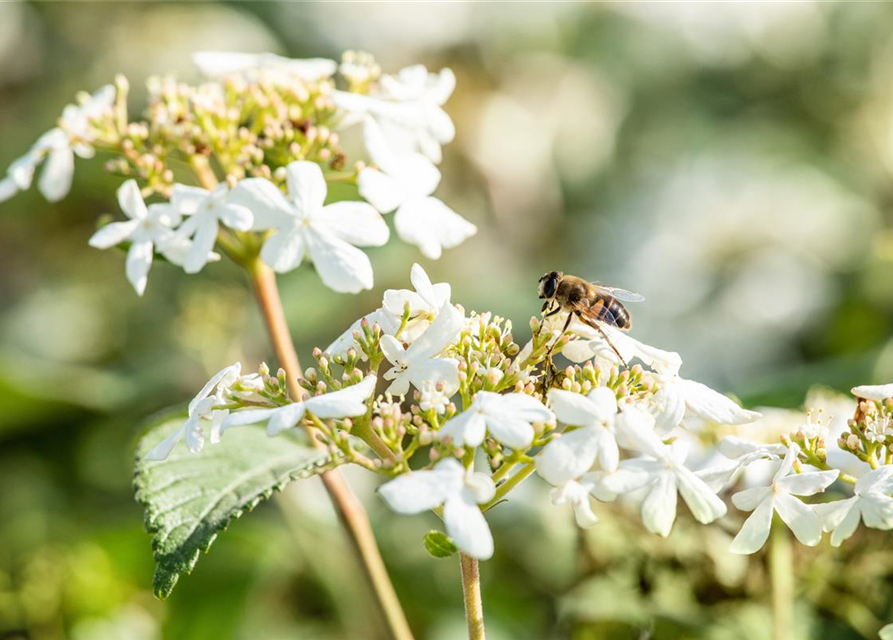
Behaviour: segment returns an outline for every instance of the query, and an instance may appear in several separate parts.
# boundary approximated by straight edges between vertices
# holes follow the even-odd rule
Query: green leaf
[[[147,530],[153,535],[152,544],[156,561],[154,592],[160,598],[166,598],[171,593],[181,574],[190,574],[202,551],[207,551],[217,536],[232,520],[253,509],[261,500],[269,498],[275,490],[281,490],[289,481],[323,473],[344,461],[334,457],[324,449],[313,449],[302,443],[297,436],[287,433],[269,439],[260,428],[250,427],[229,430],[219,444],[206,446],[200,454],[192,454],[182,442],[165,461],[143,461],[143,456],[153,446],[183,424],[186,416],[169,414],[144,436],[138,447],[134,482],[137,500],[146,507],[145,522]]]
[[[455,554],[458,550],[451,538],[444,533],[436,530],[432,530],[424,536],[424,545],[429,554],[436,558],[446,558]]]

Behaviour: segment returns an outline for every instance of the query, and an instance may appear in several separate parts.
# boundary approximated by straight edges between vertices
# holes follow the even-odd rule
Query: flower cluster
[[[259,253],[261,259],[278,272],[288,272],[309,260],[325,285],[338,292],[354,293],[374,286],[370,258],[358,247],[382,246],[391,233],[382,215],[395,211],[394,226],[399,236],[433,259],[475,234],[477,228],[433,195],[440,179],[441,146],[454,139],[453,123],[442,107],[455,88],[455,78],[448,68],[435,75],[419,64],[385,76],[367,53],[347,52],[341,65],[326,59],[292,60],[275,55],[201,52],[193,60],[208,80],[193,86],[165,76],[148,79],[149,101],[144,120],[131,121],[127,106],[128,82],[123,77],[65,108],[57,126],[43,135],[25,156],[13,162],[0,184],[0,202],[29,187],[40,164],[44,164],[37,186],[49,201],[61,200],[71,188],[75,156],[89,158],[98,150],[111,156],[106,169],[128,178],[118,192],[120,207],[129,220],[101,226],[89,243],[100,249],[119,247],[127,249],[126,276],[140,295],[144,292],[153,257],[159,255],[190,273],[198,272],[221,252],[242,263]],[[367,156],[350,165],[339,145],[339,130],[362,123]],[[329,184],[347,185],[338,202],[330,202]]]
[[[680,376],[680,355],[651,347],[619,332],[607,333],[621,357],[639,360],[630,367],[591,327],[572,322],[563,333],[564,318],[532,319],[533,339],[522,347],[514,342],[509,321],[488,313],[469,313],[452,302],[449,284],[432,283],[422,268],[414,264],[410,277],[415,290],[386,290],[380,308],[364,316],[325,349],[313,352],[318,365],[306,370],[299,382],[300,398],[288,393],[283,372],[273,377],[266,369],[245,378],[233,367],[215,376],[197,397],[183,430],[192,449],[202,438],[188,435],[205,422],[212,427],[212,442],[229,427],[264,422],[269,435],[300,426],[344,460],[388,477],[378,493],[397,513],[435,512],[443,519],[446,531],[458,548],[476,558],[488,558],[495,548],[485,514],[534,472],[552,487],[552,504],[571,506],[580,527],[598,523],[594,502],[621,500],[637,504],[647,530],[668,536],[677,516],[679,495],[697,521],[707,524],[725,516],[728,505],[717,493],[736,478],[743,467],[759,459],[785,460],[771,487],[746,490],[732,498],[738,508],[755,511],[732,546],[735,551],[750,552],[761,546],[762,527],[776,510],[806,542],[819,535],[801,514],[814,511],[794,496],[811,495],[834,481],[838,474],[822,469],[802,474],[798,455],[818,455],[808,442],[753,446],[732,438],[722,448],[731,461],[713,470],[687,466],[691,446],[698,441],[693,427],[707,423],[741,424],[760,419],[760,414],[743,409],[728,397]],[[558,352],[576,361],[585,353],[590,357],[558,371],[552,361]],[[842,522],[866,509],[849,503],[833,513]],[[873,494],[885,486],[882,479],[859,488],[858,496]],[[163,456],[172,445],[163,443],[157,448]]]

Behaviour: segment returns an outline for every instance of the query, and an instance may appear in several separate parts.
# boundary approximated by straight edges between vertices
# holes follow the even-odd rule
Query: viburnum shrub
[[[844,432],[831,437],[826,423],[812,415],[775,442],[750,442],[731,434],[719,443],[719,455],[704,456],[701,435],[712,426],[746,424],[761,418],[724,395],[680,375],[680,354],[651,347],[611,327],[596,329],[563,313],[529,320],[533,338],[523,346],[514,341],[511,322],[488,311],[470,311],[453,301],[450,283],[433,283],[418,263],[409,272],[412,289],[386,290],[380,307],[364,315],[324,349],[314,349],[314,367],[301,369],[282,310],[273,272],[285,273],[311,262],[325,286],[351,294],[374,287],[372,264],[360,247],[384,245],[391,234],[383,215],[393,212],[396,233],[431,260],[475,234],[476,228],[436,197],[442,146],[454,138],[453,124],[443,109],[456,81],[449,69],[434,74],[417,65],[387,76],[368,54],[347,52],[340,65],[331,60],[291,60],[270,54],[198,53],[194,61],[209,80],[194,86],[165,77],[151,78],[145,119],[132,121],[127,106],[128,83],[123,77],[65,108],[57,126],[42,136],[0,183],[0,200],[29,187],[39,169],[38,188],[50,201],[65,197],[72,183],[74,156],[88,158],[102,150],[109,171],[125,178],[116,195],[125,220],[102,224],[89,241],[93,247],[126,251],[125,275],[141,296],[156,255],[191,274],[226,256],[248,272],[281,369],[246,372],[238,362],[217,372],[188,404],[187,415],[171,414],[148,431],[139,447],[136,466],[137,498],[144,504],[157,562],[155,592],[164,598],[229,522],[294,479],[321,476],[394,638],[412,636],[377,549],[367,517],[336,469],[352,463],[383,479],[377,494],[398,514],[434,512],[444,524],[420,541],[436,558],[459,554],[470,638],[484,638],[478,561],[490,558],[495,549],[486,514],[510,496],[521,483],[535,474],[550,486],[553,505],[569,505],[581,528],[598,524],[598,503],[622,500],[635,505],[648,532],[670,536],[680,498],[696,521],[708,525],[727,515],[725,492],[738,486],[743,470],[756,463],[773,465],[765,486],[751,486],[731,494],[732,505],[747,515],[729,550],[748,555],[764,547],[776,514],[802,544],[816,546],[825,531],[838,546],[860,526],[893,529],[893,385],[856,387],[857,407]],[[339,146],[339,130],[361,125],[367,157],[349,160]],[[835,482],[852,486],[852,496],[829,502],[814,498]],[[330,184],[350,186],[343,197],[332,202]],[[559,354],[573,364],[557,369],[554,359]]]

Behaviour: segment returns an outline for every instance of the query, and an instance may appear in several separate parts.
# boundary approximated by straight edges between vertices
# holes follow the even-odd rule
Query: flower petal
[[[438,199],[430,196],[407,200],[398,208],[394,221],[399,237],[406,242],[417,245],[423,254],[430,259],[439,259],[443,249],[449,249],[459,245],[477,232],[477,227],[463,218]]]
[[[286,168],[287,180],[289,195],[298,210],[306,216],[314,214],[322,208],[327,194],[327,186],[321,169],[316,163],[307,161],[296,161],[289,164]]]
[[[774,503],[771,495],[757,505],[753,512],[744,523],[741,529],[732,542],[729,549],[730,553],[743,554],[752,554],[762,548],[769,536],[774,510]]]
[[[355,417],[366,413],[366,401],[374,391],[378,378],[374,375],[369,375],[357,384],[332,392],[312,397],[304,402],[308,411],[322,419]]]
[[[451,496],[455,496],[461,491],[465,470],[457,460],[450,458],[441,462],[431,470],[417,471],[399,476],[380,486],[378,492],[393,510],[405,514],[419,513],[433,508],[441,504]]]
[[[540,453],[535,457],[535,465],[538,474],[551,484],[556,486],[570,480],[575,480],[591,469],[595,461],[598,450],[599,441],[595,436],[595,430],[601,427],[585,427],[573,431],[564,433],[557,439],[546,445]]]
[[[801,496],[810,496],[822,492],[836,480],[839,474],[839,470],[806,472],[797,474],[793,474],[778,480],[776,484],[779,488],[790,494]]]
[[[809,546],[816,546],[821,538],[821,526],[817,516],[810,506],[789,494],[780,491],[775,497],[775,510],[792,531],[797,539],[803,544]]]
[[[733,504],[739,509],[745,511],[750,511],[754,510],[765,500],[769,498],[773,495],[773,491],[771,487],[755,487],[743,490],[733,495],[731,499]]]
[[[597,406],[588,397],[570,391],[558,389],[552,389],[547,393],[550,405],[558,421],[567,425],[584,426],[593,426],[607,417],[602,415]]]
[[[148,275],[153,259],[153,245],[151,241],[139,241],[132,244],[128,251],[125,266],[126,277],[131,283],[138,295],[142,296],[146,288]]]
[[[107,249],[117,245],[128,239],[134,232],[140,224],[140,220],[129,220],[121,222],[113,222],[106,225],[97,230],[91,237],[88,242],[89,246],[99,249]]]
[[[440,353],[453,341],[464,326],[465,322],[464,313],[447,301],[443,306],[430,326],[410,347],[407,353],[407,358],[417,361],[432,357]]]
[[[465,501],[459,496],[452,496],[445,501],[443,516],[446,530],[458,548],[473,557],[482,560],[489,559],[493,555],[494,546],[491,532],[484,516],[477,505]]]
[[[688,409],[697,416],[720,424],[733,425],[749,423],[754,421],[761,417],[759,413],[743,409],[727,397],[700,383],[680,378],[677,383],[680,387]]]
[[[308,244],[309,253],[318,274],[325,285],[339,293],[357,293],[364,289],[371,289],[373,285],[373,269],[368,256],[360,250],[322,229],[311,227],[305,237]]]
[[[306,247],[304,235],[300,230],[294,228],[282,229],[266,240],[261,250],[261,259],[278,273],[286,273],[298,267],[303,260]]]
[[[851,392],[855,397],[875,401],[882,401],[893,396],[893,383],[882,385],[863,385],[852,388]]]
[[[893,498],[887,495],[872,492],[866,496],[860,497],[859,505],[860,505],[862,518],[866,526],[877,529],[886,530],[893,528]]]
[[[442,441],[448,437],[453,445],[460,446],[466,446],[477,447],[483,442],[487,425],[483,415],[472,405],[469,409],[458,414],[446,422],[437,433],[438,439]]]
[[[136,220],[142,220],[147,217],[148,211],[136,181],[132,179],[123,183],[117,190],[117,200],[122,211],[130,218]]]
[[[0,203],[7,201],[19,192],[19,188],[12,176],[8,176],[0,180]]]
[[[358,176],[357,182],[360,195],[381,213],[388,213],[398,208],[406,198],[406,194],[402,185],[398,180],[376,169],[367,167],[361,170]]]
[[[193,238],[192,245],[183,266],[185,272],[191,274],[198,273],[207,263],[216,242],[219,226],[217,218],[210,215],[202,217],[196,229],[196,232]]]
[[[57,202],[64,198],[70,191],[74,170],[74,154],[68,146],[51,151],[45,162],[38,183],[38,189],[49,202]]]
[[[228,203],[244,206],[253,213],[253,222],[252,229],[259,230],[282,227],[295,217],[295,210],[278,187],[265,178],[249,178],[240,181],[230,192],[227,198]]]
[[[677,493],[675,476],[669,470],[659,475],[656,482],[642,504],[642,517],[645,527],[650,531],[664,537],[668,537],[676,517]]]
[[[143,459],[150,461],[161,461],[167,459],[176,445],[183,437],[185,433],[185,423],[144,455]]]
[[[726,514],[727,509],[726,505],[710,488],[704,481],[699,478],[689,469],[681,466],[676,466],[676,478],[679,491],[697,521],[707,525]]]
[[[241,231],[247,231],[253,228],[254,217],[250,209],[246,206],[234,203],[222,203],[215,206],[215,213],[220,220],[230,228]]]
[[[488,415],[486,421],[490,434],[500,443],[512,449],[525,449],[533,442],[534,430],[529,421],[506,413],[500,413],[495,415]]]
[[[329,230],[335,236],[355,246],[381,246],[386,244],[390,233],[387,224],[375,208],[369,204],[355,201],[342,201],[324,207],[320,216],[320,220]]]

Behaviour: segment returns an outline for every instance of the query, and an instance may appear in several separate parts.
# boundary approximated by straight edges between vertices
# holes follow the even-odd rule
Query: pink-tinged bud
[[[419,441],[422,446],[428,446],[433,442],[434,438],[434,434],[429,430],[421,431],[420,429],[419,437]]]
[[[846,445],[849,449],[854,451],[858,449],[860,444],[860,438],[854,434],[850,434],[846,440]]]
[[[318,363],[319,361],[319,366],[321,370],[325,370],[329,368],[329,364],[328,359],[324,357],[320,357]]]
[[[429,456],[432,462],[433,461],[437,461],[441,456],[440,452],[436,449],[433,448],[429,450]]]
[[[353,421],[349,418],[345,418],[342,422],[342,427],[345,431],[349,431],[352,429],[353,425]]]
[[[355,359],[357,356],[357,352],[353,347],[349,347],[346,353],[346,356],[350,359]]]
[[[313,358],[317,359],[322,355],[322,351],[319,347],[315,347],[312,352]]]

